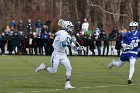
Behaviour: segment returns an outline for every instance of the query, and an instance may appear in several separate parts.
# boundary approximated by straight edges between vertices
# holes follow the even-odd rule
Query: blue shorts
[[[129,61],[130,58],[134,58],[137,59],[137,54],[131,53],[122,53],[120,57],[120,60],[123,61]]]

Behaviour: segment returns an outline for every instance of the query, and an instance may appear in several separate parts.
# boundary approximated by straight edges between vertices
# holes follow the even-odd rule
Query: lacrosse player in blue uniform
[[[135,67],[135,63],[137,58],[138,52],[138,47],[140,40],[140,31],[138,29],[138,23],[136,22],[132,22],[129,24],[130,30],[127,32],[126,32],[122,38],[121,42],[122,48],[123,48],[122,53],[120,57],[120,61],[117,61],[113,60],[108,66],[109,70],[110,69],[114,66],[120,67],[125,63],[123,62],[128,61],[130,64],[129,73],[128,80],[128,84],[132,84],[132,78],[134,73]]]
[[[53,52],[51,58],[51,67],[46,66],[43,62],[40,66],[38,66],[35,71],[36,72],[38,72],[44,70],[50,73],[56,73],[57,71],[58,65],[60,64],[64,66],[66,70],[66,80],[65,87],[63,88],[68,89],[72,89],[76,87],[71,86],[70,81],[72,68],[69,60],[66,53],[66,48],[68,45],[72,47],[75,50],[79,50],[83,48],[79,46],[79,47],[76,46],[74,42],[76,42],[75,38],[72,38],[70,33],[71,33],[73,26],[73,25],[70,21],[66,21],[62,19],[61,18],[58,22],[58,24],[61,28],[61,30],[58,30],[55,34],[55,38],[53,44],[54,51]]]

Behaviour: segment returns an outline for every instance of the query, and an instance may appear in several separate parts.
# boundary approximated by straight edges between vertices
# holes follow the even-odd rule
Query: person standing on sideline
[[[138,46],[140,42],[140,31],[138,29],[138,23],[136,22],[132,22],[129,24],[130,30],[127,32],[126,32],[122,38],[121,43],[123,49],[122,53],[120,57],[120,61],[117,61],[113,60],[108,66],[109,70],[110,69],[114,66],[120,67],[125,63],[123,62],[128,61],[130,65],[129,72],[128,80],[128,84],[132,84],[133,83],[132,81],[132,77],[134,73],[135,68],[135,64],[138,54]]]
[[[94,35],[96,43],[96,45],[99,57],[101,54],[101,48],[102,44],[101,39],[101,30],[98,28],[97,27]]]
[[[38,19],[38,20],[35,24],[36,31],[37,33],[41,33],[41,32],[43,25],[40,19]]]
[[[103,55],[102,53],[103,57],[105,55],[108,55],[109,51],[109,39],[107,34],[103,29],[102,31],[101,35],[102,33],[102,38],[104,42],[103,47]],[[105,54],[105,50],[106,50],[106,54]]]
[[[33,24],[31,19],[28,19],[28,25],[26,26],[28,34],[32,33],[33,31]]]
[[[69,60],[66,54],[65,50],[67,46],[71,46],[74,50],[78,50],[83,48],[81,47],[76,47],[74,43],[76,40],[73,39],[75,38],[72,38],[70,34],[72,33],[73,28],[73,24],[69,21],[65,21],[62,19],[61,18],[58,22],[58,24],[61,28],[61,30],[59,30],[54,34],[56,35],[54,40],[53,45],[54,50],[51,57],[51,67],[46,66],[43,62],[39,67],[36,68],[35,72],[40,72],[38,71],[44,70],[50,73],[56,73],[57,69],[59,64],[61,64],[65,67],[66,71],[66,80],[65,87],[63,88],[68,89],[72,89],[76,87],[71,86],[70,81],[72,68]]]

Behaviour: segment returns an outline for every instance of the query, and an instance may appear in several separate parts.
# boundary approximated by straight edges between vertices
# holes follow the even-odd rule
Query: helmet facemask
[[[74,26],[70,26],[70,24],[66,30],[70,33],[72,33],[74,28]]]
[[[138,28],[134,26],[130,26],[130,30],[133,34],[137,29]]]

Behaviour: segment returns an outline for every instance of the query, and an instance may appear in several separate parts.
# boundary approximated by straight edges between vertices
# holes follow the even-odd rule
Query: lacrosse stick
[[[77,41],[76,37],[74,36],[72,36],[72,42],[76,43],[78,46],[79,48],[80,46],[85,53],[86,53],[86,49],[85,51],[84,46],[81,46]]]

